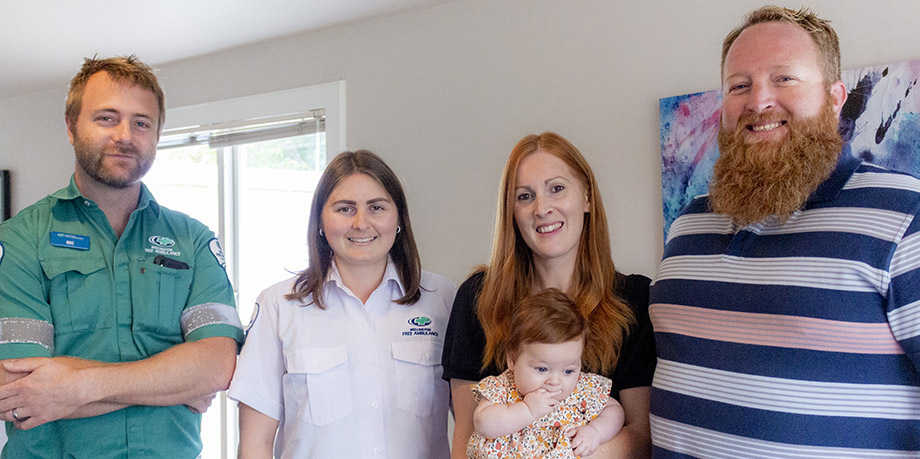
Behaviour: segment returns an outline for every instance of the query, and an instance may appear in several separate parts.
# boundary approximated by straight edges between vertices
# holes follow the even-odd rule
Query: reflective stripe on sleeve
[[[183,337],[186,337],[194,331],[205,326],[215,324],[221,324],[233,326],[242,330],[242,326],[237,311],[234,307],[228,305],[217,303],[206,303],[187,308],[182,314],[181,319],[181,325]]]
[[[0,344],[16,344],[23,343],[38,344],[52,352],[54,349],[54,327],[50,322],[36,319],[18,318],[4,318],[0,320]]]

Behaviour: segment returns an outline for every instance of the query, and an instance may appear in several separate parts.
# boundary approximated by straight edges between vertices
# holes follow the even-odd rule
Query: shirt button
[[[378,447],[374,449],[374,453],[377,454],[381,454],[383,452],[382,448]]]
[[[89,201],[87,200],[85,200],[84,203],[85,206],[89,206],[91,205]]]
[[[376,402],[372,402],[371,406],[374,408],[378,408],[379,407],[379,403],[375,401]]]

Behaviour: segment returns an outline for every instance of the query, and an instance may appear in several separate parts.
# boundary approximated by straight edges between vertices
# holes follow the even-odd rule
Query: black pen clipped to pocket
[[[180,270],[185,270],[189,269],[188,264],[162,255],[157,255],[152,262],[155,264],[167,268],[175,269]]]

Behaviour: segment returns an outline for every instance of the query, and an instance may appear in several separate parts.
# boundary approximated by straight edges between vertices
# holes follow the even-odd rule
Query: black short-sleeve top
[[[632,310],[636,319],[628,333],[615,368],[605,376],[613,381],[611,395],[618,399],[620,390],[651,385],[656,363],[654,336],[648,312],[650,278],[640,275],[623,275],[617,272],[616,293]],[[487,376],[496,376],[502,372],[493,363],[482,372],[481,365],[485,344],[485,335],[476,314],[476,304],[485,275],[481,272],[470,276],[460,287],[455,298],[446,333],[442,358],[443,378],[478,381]]]

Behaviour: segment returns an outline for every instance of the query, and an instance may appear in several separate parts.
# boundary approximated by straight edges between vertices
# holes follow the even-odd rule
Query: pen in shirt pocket
[[[180,270],[185,270],[189,269],[189,265],[184,262],[177,260],[161,255],[157,255],[152,262],[155,264],[167,268],[175,269]]]

